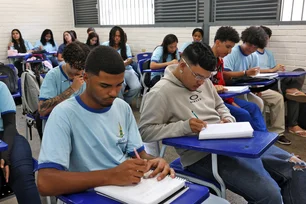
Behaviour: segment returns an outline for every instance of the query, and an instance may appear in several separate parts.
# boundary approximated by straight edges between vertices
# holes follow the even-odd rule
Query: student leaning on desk
[[[186,48],[182,54],[182,59],[178,65],[172,65],[167,67],[165,71],[165,76],[146,94],[141,115],[139,128],[144,142],[150,142],[157,141],[167,138],[176,137],[186,135],[198,134],[205,125],[205,123],[234,122],[234,118],[224,104],[209,79],[211,72],[215,70],[216,64],[216,59],[209,46],[199,43],[193,43]],[[306,166],[305,162],[283,150],[275,146],[271,146],[259,159],[253,159],[218,155],[218,170],[221,177],[225,183],[227,188],[236,193],[244,197],[249,203],[266,204],[293,204],[306,203],[306,172],[302,171]],[[183,166],[189,171],[205,178],[214,180],[211,164],[211,157],[208,153],[176,148],[176,150],[180,155]],[[191,110],[195,112],[199,119],[196,119]]]
[[[42,195],[56,195],[79,192],[98,186],[111,185],[118,185],[122,186],[126,185],[137,184],[146,172],[151,168],[155,169],[151,176],[154,176],[161,172],[157,179],[162,179],[169,173],[174,177],[174,171],[169,166],[163,158],[154,158],[146,153],[131,109],[127,103],[117,97],[124,79],[125,66],[121,57],[113,48],[105,46],[99,46],[91,51],[86,61],[84,79],[86,83],[86,89],[81,95],[69,99],[61,103],[54,108],[49,118],[45,128],[39,159],[38,184],[39,190]],[[134,147],[139,154],[141,159],[136,158]]]

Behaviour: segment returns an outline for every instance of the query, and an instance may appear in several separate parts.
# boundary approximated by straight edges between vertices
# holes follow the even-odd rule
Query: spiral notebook
[[[111,198],[118,201],[129,204],[156,204],[161,202],[165,200],[180,190],[184,188],[185,184],[185,180],[179,177],[173,178],[169,177],[171,176],[167,176],[162,180],[157,182],[157,177],[151,178],[142,178],[140,183],[136,185],[130,186],[106,186],[96,187],[94,190],[98,193]]]

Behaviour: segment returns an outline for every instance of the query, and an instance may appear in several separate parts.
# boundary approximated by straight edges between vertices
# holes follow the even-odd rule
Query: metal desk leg
[[[277,84],[278,82],[278,90],[282,95],[281,83],[281,79],[279,77]]]
[[[162,158],[163,158],[167,147],[167,145],[162,144],[162,149],[161,147],[160,155],[158,155]]]
[[[220,184],[221,188],[221,197],[225,199],[226,199],[226,188],[224,183],[222,179],[218,173],[217,155],[215,154],[211,154],[212,158],[212,168],[213,174],[218,183]]]

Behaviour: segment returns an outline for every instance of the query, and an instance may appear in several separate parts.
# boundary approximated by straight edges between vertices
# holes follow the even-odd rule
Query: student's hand
[[[189,124],[191,129],[193,133],[198,133],[203,129],[201,128],[205,128],[207,127],[207,123],[199,119],[195,118],[191,118],[189,121]]]
[[[222,118],[220,122],[221,123],[231,123],[231,121],[227,119],[223,118]]]
[[[214,85],[215,88],[218,93],[222,93],[228,90],[226,88],[225,89],[223,85]]]
[[[83,84],[84,82],[83,76],[75,76],[73,80],[73,84],[72,82],[71,87],[75,92],[79,90]]]
[[[157,179],[159,181],[163,179],[169,174],[173,179],[175,177],[175,173],[173,169],[171,168],[170,167],[168,163],[162,158],[154,158],[156,159],[149,160],[147,166],[147,170],[146,172],[153,168],[154,169],[155,169],[149,176],[149,178],[153,178],[154,177],[159,173],[160,173]]]
[[[10,173],[9,166],[7,165],[5,165],[5,163],[4,159],[1,159],[0,165],[4,175],[6,183],[8,183]]]
[[[39,46],[39,50],[44,50],[44,48],[41,44],[41,46]]]
[[[246,75],[249,76],[253,76],[257,75],[260,71],[260,68],[258,67],[253,67],[255,68],[251,68],[247,70],[246,71]]]
[[[14,43],[13,42],[9,42],[8,44],[8,48],[12,47],[13,45],[14,47]]]
[[[170,63],[170,65],[173,64],[178,64],[178,60],[176,59],[172,59],[174,60],[170,61],[169,65]]]
[[[273,69],[274,72],[281,71],[285,71],[285,66],[280,64],[277,64]]]
[[[143,177],[145,172],[147,172],[147,164],[148,164],[147,160],[141,159],[128,159],[113,169],[114,173],[113,179],[114,179],[113,184],[116,185],[122,186],[136,184],[140,182],[142,177]]]
[[[234,102],[232,102],[232,105],[236,107],[240,108],[240,106]]]

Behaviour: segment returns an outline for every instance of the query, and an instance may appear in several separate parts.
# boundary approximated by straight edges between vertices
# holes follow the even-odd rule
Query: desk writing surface
[[[0,79],[3,79],[8,78],[8,75],[0,75]]]
[[[246,94],[250,92],[250,90],[248,90],[238,93],[219,93],[219,96],[223,99],[230,98],[240,95]]]
[[[237,83],[234,85],[239,86],[261,86],[259,85],[263,86],[266,86],[271,84],[275,82],[276,79],[272,79],[270,80],[261,81],[249,82]]]
[[[144,72],[164,72],[165,70],[165,68],[161,68],[163,69],[148,69],[142,71]]]
[[[192,150],[218,154],[218,155],[235,156],[250,158],[257,158],[261,156],[270,146],[274,144],[278,137],[277,133],[265,132],[254,131],[253,136],[255,137],[249,138],[222,139],[206,140],[198,140],[198,136],[186,136],[174,138],[169,138],[161,140],[163,144],[180,148]]]
[[[306,75],[306,72],[304,71],[295,71],[297,72],[293,71],[295,72],[278,72],[279,77],[283,78],[286,77],[298,77],[304,75]]]
[[[6,151],[8,148],[8,146],[4,141],[0,140],[0,153],[2,151]]]
[[[117,204],[121,203],[119,202],[98,194],[93,190],[89,190],[84,192],[74,194],[57,196],[59,199],[64,202],[68,204],[94,204],[98,203],[109,204]],[[191,184],[193,183],[186,182],[186,186],[190,187],[189,188],[184,194],[178,197],[175,201],[171,202],[171,204],[191,203],[199,204],[206,200],[209,196],[209,191],[207,187],[196,184]]]

